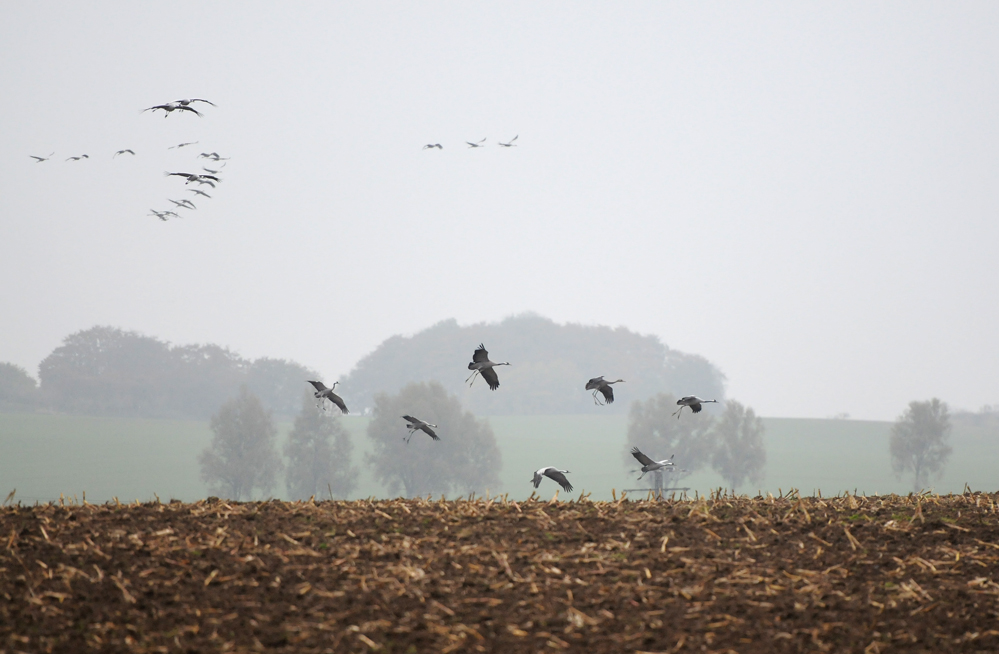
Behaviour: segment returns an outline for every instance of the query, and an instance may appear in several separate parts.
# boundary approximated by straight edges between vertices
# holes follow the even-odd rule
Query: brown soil
[[[277,502],[9,507],[0,511],[0,651],[206,652],[267,650],[303,652],[615,652],[632,651],[679,652],[999,652],[999,586],[996,582],[999,531],[995,494],[969,493],[952,497],[712,498],[706,501],[622,502],[403,501],[292,503]]]

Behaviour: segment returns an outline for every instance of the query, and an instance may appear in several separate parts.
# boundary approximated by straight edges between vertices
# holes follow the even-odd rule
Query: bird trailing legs
[[[468,383],[470,387],[474,382],[474,378],[479,374],[479,370],[475,369],[473,372],[467,379],[466,377],[466,383]]]

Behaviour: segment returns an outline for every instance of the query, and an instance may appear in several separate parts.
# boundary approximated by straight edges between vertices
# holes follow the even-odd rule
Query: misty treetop
[[[266,409],[282,415],[294,415],[299,408],[304,380],[315,377],[316,373],[295,362],[265,358],[249,360],[226,348],[214,344],[173,346],[156,338],[107,326],[97,326],[70,335],[39,365],[40,391],[45,401],[56,411],[97,415],[185,418],[208,418],[243,385],[259,398]]]
[[[406,385],[397,395],[380,394],[376,396],[373,417],[367,428],[367,435],[373,450],[365,457],[376,479],[385,486],[390,496],[402,492],[408,497],[492,492],[496,493],[500,486],[501,455],[493,432],[487,421],[478,419],[465,409],[457,396],[448,394],[442,385],[436,382],[415,382]],[[410,435],[404,415],[414,415],[429,423],[436,424],[440,440],[434,440],[424,432],[417,432],[408,443],[404,440]]]
[[[636,464],[631,450],[636,447],[653,460],[667,459],[675,455],[674,466],[663,471],[668,476],[666,483],[675,483],[709,464],[731,488],[737,488],[748,482],[755,483],[762,480],[766,461],[763,423],[752,409],[732,400],[725,401],[723,412],[716,417],[704,411],[682,415],[682,419],[673,418],[677,398],[669,393],[660,393],[644,401],[637,401],[632,404],[629,413],[627,441],[623,455],[626,466],[633,468]],[[653,488],[659,481],[660,475],[649,475],[643,479]]]
[[[0,362],[0,410],[11,411],[29,411],[35,408],[40,400],[37,383],[24,368],[11,363]]]
[[[461,327],[454,319],[441,322],[411,336],[391,336],[357,364],[341,385],[351,402],[361,407],[371,407],[378,392],[395,393],[408,383],[437,379],[448,392],[458,394],[465,406],[479,415],[546,415],[626,411],[631,401],[645,399],[666,390],[677,395],[697,394],[723,400],[725,378],[721,371],[703,357],[670,349],[655,336],[638,334],[623,327],[590,326],[558,323],[535,314],[523,314],[495,323],[480,323]],[[489,350],[491,359],[512,363],[503,369],[503,385],[493,393],[483,385],[464,386],[470,358],[480,341]],[[599,375],[626,380],[616,387],[617,401],[614,405],[596,406],[585,386],[588,380]]]

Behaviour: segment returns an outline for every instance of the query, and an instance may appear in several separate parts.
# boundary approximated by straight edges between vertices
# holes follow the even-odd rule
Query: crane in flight
[[[534,472],[531,482],[535,488],[539,487],[543,477],[547,477],[557,482],[566,492],[570,492],[574,489],[564,474],[571,472],[567,470],[561,470],[551,466],[547,466]]]
[[[585,386],[585,390],[593,390],[594,403],[598,405],[602,404],[597,397],[598,392],[603,395],[606,404],[614,403],[614,395],[611,385],[617,383],[624,383],[624,380],[620,379],[613,381],[606,381],[603,376],[599,377],[590,379]]]
[[[642,474],[637,480],[641,480],[644,475],[649,472],[666,468],[673,468],[674,464],[672,460],[673,456],[668,459],[659,461],[655,461],[643,453],[636,446],[631,450],[631,454],[642,464]]]
[[[154,106],[144,109],[143,112],[150,111],[162,110],[165,112],[164,117],[168,117],[171,112],[179,110],[182,111],[189,111],[200,117],[204,115],[192,107],[175,103],[168,103]]]
[[[210,199],[212,196],[199,189],[191,188],[190,187],[187,191],[192,192]]]
[[[28,156],[36,160],[36,163],[47,161],[54,155],[54,152],[52,153],[46,157],[41,157],[33,155]]]
[[[684,396],[675,403],[681,407],[671,415],[675,415],[679,420],[679,415],[684,407],[689,407],[693,413],[699,413],[702,409],[702,404],[711,403],[717,403],[717,400],[705,400],[695,396]]]
[[[186,199],[179,201],[167,198],[171,202],[177,206],[181,208],[192,209],[196,209],[196,206],[191,201]]]
[[[488,352],[484,347],[482,343],[473,353],[473,361],[468,364],[468,369],[474,371],[466,380],[470,387],[474,382],[476,375],[481,375],[489,386],[490,390],[495,390],[500,386],[497,374],[494,368],[501,365],[510,365],[509,362],[496,363],[488,360]]]
[[[484,147],[482,144],[488,139],[484,138],[480,141],[475,143],[471,142],[466,142],[469,146],[471,148],[475,148]]]
[[[175,101],[171,104],[179,105],[185,107],[195,102],[200,102],[208,104],[212,106],[218,106],[208,100],[196,98],[191,99],[184,99]]]
[[[432,428],[437,428],[437,424],[431,424],[409,415],[405,415],[401,417],[407,421],[407,427],[409,430],[409,437],[404,439],[408,444],[416,430],[420,430],[426,433],[435,441],[440,441],[439,437]]]
[[[134,150],[128,149],[124,149],[117,151],[113,156],[113,158],[119,155],[128,153],[134,156],[135,154]]]
[[[507,143],[499,142],[499,145],[508,148],[512,147],[516,147],[516,144],[514,143],[517,139],[519,135],[518,135],[514,137],[508,142]]]
[[[66,159],[66,161],[78,161],[82,159],[87,159],[90,157],[86,154],[83,154],[79,156],[72,156]]]
[[[215,186],[214,182],[220,182],[221,180],[215,176],[207,174],[195,174],[182,172],[172,173],[167,172],[165,176],[180,176],[187,179],[186,185],[192,182],[197,182],[200,184],[208,184],[214,188]]]
[[[334,393],[334,389],[338,382],[334,382],[333,387],[327,388],[321,381],[308,381],[315,389],[314,397],[320,400],[321,407],[323,400],[327,399],[338,407],[343,414],[349,414],[348,410],[344,402],[341,397]]]
[[[441,144],[437,143],[438,144],[427,144],[422,148],[423,150],[436,148],[437,149],[443,150],[443,146]]]
[[[148,215],[154,215],[162,221],[168,221],[170,216],[180,218],[179,214],[172,211],[158,211],[154,209],[149,210],[153,213]]]
[[[193,144],[197,144],[199,142],[183,142],[185,143],[176,144],[178,145],[168,147],[168,149],[176,149],[185,147]]]

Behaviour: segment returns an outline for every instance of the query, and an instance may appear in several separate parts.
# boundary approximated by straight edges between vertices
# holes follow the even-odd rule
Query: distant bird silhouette
[[[466,142],[469,146],[471,148],[475,148],[484,147],[482,144],[488,139],[484,138],[482,140],[476,143],[470,142]]]
[[[544,476],[556,481],[566,492],[570,492],[574,489],[563,473],[571,473],[567,470],[560,470],[554,467],[549,466],[540,469],[535,472],[531,481],[536,489],[538,488]]]
[[[505,147],[509,148],[510,147],[516,147],[516,144],[514,143],[517,139],[519,135],[518,135],[509,140],[511,141],[506,143],[500,142],[499,141],[499,145]]]
[[[405,415],[401,417],[407,421],[407,427],[409,430],[409,437],[405,439],[408,444],[416,430],[420,430],[426,433],[435,441],[440,441],[440,439],[432,428],[437,428],[437,425],[428,423],[424,421],[409,415]]]
[[[46,157],[40,157],[38,156],[30,155],[28,156],[36,160],[36,163],[47,161],[54,155],[54,152],[52,153]]]
[[[195,193],[210,199],[212,196],[204,192],[199,189],[190,188],[185,190]]]
[[[208,184],[214,188],[215,186],[214,182],[220,182],[221,180],[217,177],[210,175],[204,175],[180,172],[176,173],[171,173],[167,172],[165,176],[179,176],[187,178],[186,184],[190,184],[192,182],[197,182],[200,184]]]
[[[617,383],[622,383],[625,381],[621,379],[613,381],[605,381],[603,375],[599,377],[590,379],[585,386],[585,390],[593,390],[594,403],[600,405],[600,403],[597,397],[597,393],[603,394],[606,404],[614,403],[614,395],[611,385]]]
[[[134,157],[135,153],[133,150],[129,149],[124,149],[116,152],[113,156],[113,158],[119,155],[127,153],[133,155]]]
[[[491,390],[495,390],[500,386],[497,374],[493,367],[504,365],[510,365],[510,362],[497,363],[491,362],[488,358],[488,353],[481,342],[473,354],[473,361],[468,364],[468,368],[474,372],[465,381],[472,385],[477,374],[481,374],[482,378],[486,381]]]
[[[208,104],[212,106],[218,106],[213,103],[207,100],[196,98],[191,99],[186,99],[174,101],[173,105],[174,104],[186,107],[192,103],[196,102],[200,102]]]
[[[308,381],[316,390],[314,397],[320,400],[321,403],[323,399],[328,399],[340,409],[343,414],[348,414],[347,408],[343,400],[333,392],[338,382],[334,382],[332,388],[327,388],[322,382],[316,381]]]
[[[717,403],[717,400],[704,400],[696,396],[684,396],[675,402],[681,407],[671,415],[675,415],[679,420],[679,415],[684,407],[689,407],[693,413],[699,413],[702,409],[702,404],[709,403]]]
[[[439,144],[428,144],[422,147],[423,150],[436,148],[442,150],[443,150],[443,146],[442,145],[438,143]]]
[[[82,154],[84,155],[76,156],[72,156],[66,159],[66,161],[78,161],[82,159],[86,159],[90,157],[86,154]]]
[[[184,142],[186,143],[181,143],[174,146],[171,146],[167,148],[169,149],[173,149],[182,148],[193,144],[197,144],[199,142]]]
[[[177,217],[181,217],[173,211],[158,211],[154,209],[149,210],[152,212],[150,215],[154,215],[162,221],[167,221],[170,216]]]
[[[631,454],[642,464],[642,474],[637,480],[641,480],[647,472],[668,468],[672,468],[674,465],[672,460],[673,456],[668,459],[660,461],[655,461],[643,453],[636,447],[631,450]]]
[[[189,209],[196,209],[196,206],[191,201],[186,199],[181,201],[178,201],[168,198],[168,200],[176,205],[176,206]]]
[[[202,114],[192,107],[173,103],[164,104],[158,105],[144,109],[143,112],[150,111],[162,110],[165,112],[164,116],[168,117],[171,112],[180,110],[181,111],[189,111],[202,118]]]
[[[207,172],[214,175],[218,175],[220,172],[220,170],[214,170],[203,166],[203,171]]]
[[[214,161],[227,160],[230,158],[226,157],[222,157],[216,152],[206,153],[202,152],[204,153],[198,154],[199,158],[206,158],[210,159]]]

